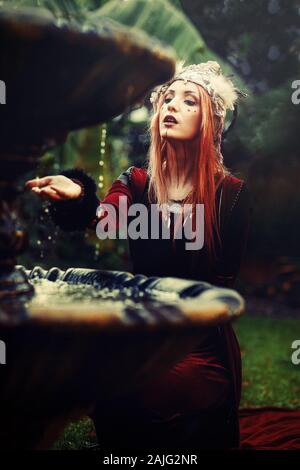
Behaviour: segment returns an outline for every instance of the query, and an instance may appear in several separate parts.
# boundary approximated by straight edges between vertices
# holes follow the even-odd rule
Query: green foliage
[[[291,96],[293,91],[291,87],[291,81],[289,80],[281,86],[273,89],[260,96],[251,96],[247,107],[244,111],[243,118],[239,124],[239,134],[242,141],[248,148],[252,155],[266,155],[270,154],[277,157],[284,153],[290,155],[294,152],[297,147],[298,141],[298,130],[297,130],[300,114],[300,108],[292,103]]]
[[[151,2],[145,0],[141,0],[134,2],[120,2],[114,0],[109,2],[97,11],[93,13],[93,18],[108,17],[128,26],[135,27],[142,30],[168,44],[173,46],[179,56],[189,61],[194,54],[199,52],[204,53],[206,48],[203,40],[198,32],[185,16],[165,0],[158,0]]]
[[[153,1],[141,0],[126,2],[120,2],[117,0],[111,0],[98,10],[89,14],[95,22],[100,18],[107,17],[127,26],[137,28],[158,39],[165,44],[174,48],[179,59],[183,60],[187,63],[196,63],[208,60],[217,60],[222,66],[225,73],[232,73],[232,69],[230,65],[224,61],[212,50],[208,48],[200,33],[184,13],[167,0],[157,0]],[[237,84],[241,85],[241,83],[237,77]]]
[[[69,21],[74,21],[82,22],[84,19],[85,13],[81,6],[79,1],[75,0],[4,0],[6,6],[15,8],[13,9],[30,8],[37,9],[41,14],[43,10],[49,14],[53,15],[54,18],[63,18]]]
[[[8,7],[13,7],[14,9],[25,8],[33,8],[47,11],[52,14],[56,18],[63,18],[69,21],[77,21],[80,23],[84,22],[87,11],[97,8],[105,4],[108,0],[3,0],[1,3]]]

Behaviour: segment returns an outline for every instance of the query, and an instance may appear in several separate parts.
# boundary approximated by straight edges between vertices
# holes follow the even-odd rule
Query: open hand
[[[50,200],[61,201],[61,200],[76,199],[80,197],[82,190],[81,186],[70,179],[62,175],[57,175],[53,176],[48,176],[41,178],[37,178],[26,182],[25,186],[30,189],[38,195],[43,198]]]

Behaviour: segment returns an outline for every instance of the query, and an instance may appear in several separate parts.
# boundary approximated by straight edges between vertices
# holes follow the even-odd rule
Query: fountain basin
[[[231,321],[243,312],[244,302],[240,295],[230,289],[217,288],[209,284],[184,279],[137,276],[125,272],[75,269],[64,271],[54,268],[48,271],[38,268],[28,271],[18,267],[25,272],[30,282],[34,284],[36,294],[26,305],[27,315],[15,326],[0,321],[0,335],[7,345],[7,366],[1,368],[0,417],[0,441],[3,448],[48,448],[68,422],[83,416],[90,411],[97,400],[105,400],[136,391],[167,370],[195,347],[206,328]]]

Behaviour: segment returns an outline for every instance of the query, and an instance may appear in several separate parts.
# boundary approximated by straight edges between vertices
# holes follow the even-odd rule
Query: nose
[[[171,110],[176,111],[178,110],[178,104],[175,97],[168,103],[167,104],[167,109],[171,111]]]

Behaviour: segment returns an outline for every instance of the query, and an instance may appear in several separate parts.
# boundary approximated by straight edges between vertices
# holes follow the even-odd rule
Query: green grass
[[[88,447],[93,444],[97,444],[96,436],[92,420],[87,417],[81,420],[70,424],[64,431],[58,440],[54,443],[53,449],[58,450],[76,450],[89,448]]]
[[[241,318],[235,325],[241,348],[243,365],[243,385],[241,406],[283,406],[296,408],[300,406],[300,366],[293,365],[291,359],[292,352],[291,345],[295,339],[300,339],[300,320],[295,318],[276,318],[253,316],[248,315]]]
[[[292,364],[291,359],[292,350],[291,345],[295,339],[300,339],[300,320],[293,318],[286,318],[282,319],[249,315],[241,318],[234,325],[241,346],[243,366],[243,386],[241,407],[272,406],[280,406],[296,408],[300,408],[300,365],[296,366]],[[59,440],[55,444],[54,449],[79,449],[86,448],[90,444],[96,443],[96,438],[92,421],[88,417],[76,423],[73,423],[65,429]]]

